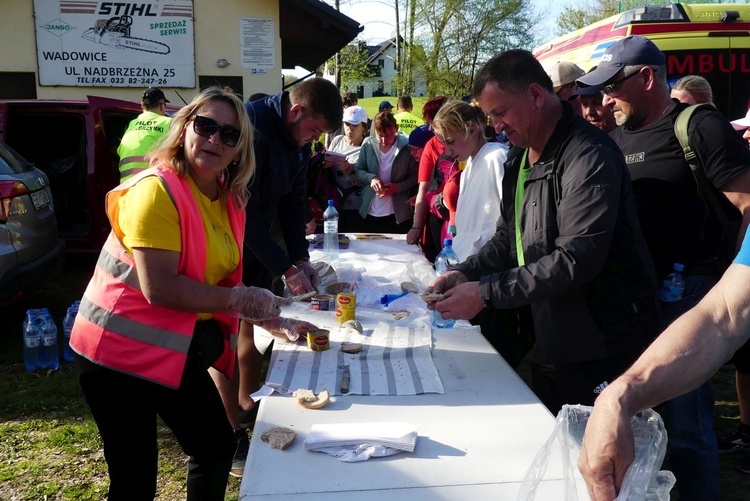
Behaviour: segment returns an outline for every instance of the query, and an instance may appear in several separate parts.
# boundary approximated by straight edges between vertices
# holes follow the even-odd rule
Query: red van
[[[98,252],[111,229],[104,210],[104,195],[119,183],[118,157],[116,151],[126,127],[142,111],[139,103],[100,97],[88,96],[87,101],[57,100],[0,100],[0,139],[45,173],[49,179],[58,224],[59,236],[65,240],[68,250],[74,252],[88,251]]]

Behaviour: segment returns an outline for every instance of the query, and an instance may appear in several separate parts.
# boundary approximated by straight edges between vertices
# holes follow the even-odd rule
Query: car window
[[[26,172],[32,169],[32,166],[23,158],[10,148],[0,142],[0,174],[10,174]]]

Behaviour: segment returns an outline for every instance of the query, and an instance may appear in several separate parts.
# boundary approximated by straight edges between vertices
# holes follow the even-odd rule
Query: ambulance
[[[666,5],[638,7],[610,17],[550,41],[533,50],[535,56],[548,71],[558,61],[571,61],[587,71],[598,63],[606,48],[623,38],[632,35],[646,36],[656,44],[666,56],[667,73],[670,85],[682,77],[688,75],[699,75],[707,79],[712,88],[715,106],[730,120],[744,117],[750,105],[750,4],[688,4],[676,3]]]

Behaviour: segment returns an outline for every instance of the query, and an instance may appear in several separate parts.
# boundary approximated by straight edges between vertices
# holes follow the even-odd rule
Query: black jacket
[[[288,100],[288,93],[281,93],[245,105],[255,129],[255,147],[256,172],[249,186],[250,196],[247,207],[246,229],[244,242],[245,250],[250,252],[275,275],[280,275],[298,259],[309,258],[308,243],[305,238],[306,206],[305,188],[309,146],[299,147],[286,131],[282,117],[282,99]],[[286,246],[286,251],[276,242],[271,233],[272,222],[276,217]]]
[[[481,295],[489,307],[505,309],[531,305],[539,362],[548,364],[573,363],[601,359],[620,353],[636,357],[658,333],[658,301],[656,281],[652,263],[640,230],[629,175],[622,154],[610,137],[574,114],[568,104],[564,102],[564,113],[528,178],[520,217],[525,266],[519,268],[516,256],[514,193],[523,154],[523,149],[515,148],[510,152],[503,181],[503,205],[495,236],[476,254],[457,267],[471,280],[479,280]]]

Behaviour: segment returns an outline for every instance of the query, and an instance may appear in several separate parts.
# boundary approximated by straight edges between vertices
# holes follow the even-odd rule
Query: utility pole
[[[334,57],[334,63],[335,67],[334,72],[334,80],[335,86],[339,89],[340,93],[342,91],[341,87],[340,64],[340,51],[337,51]],[[336,10],[340,12],[340,0],[335,0],[334,6]]]

